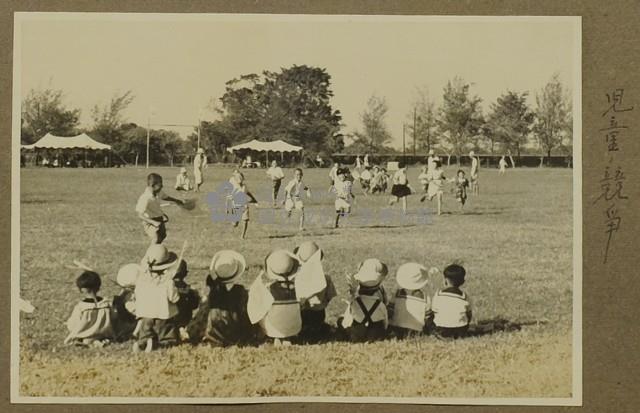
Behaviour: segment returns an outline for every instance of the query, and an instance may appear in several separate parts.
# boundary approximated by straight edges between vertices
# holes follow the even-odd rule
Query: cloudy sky
[[[91,126],[90,109],[94,104],[104,104],[116,93],[132,90],[136,98],[126,112],[127,120],[145,125],[151,107],[152,123],[195,124],[199,117],[210,119],[214,116],[207,108],[209,102],[223,96],[225,82],[241,75],[303,64],[325,68],[332,77],[333,107],[342,111],[345,133],[360,128],[360,116],[370,95],[385,96],[389,105],[387,122],[397,147],[401,142],[403,122],[408,122],[416,87],[426,88],[436,102],[440,102],[444,85],[456,75],[473,84],[471,91],[482,98],[485,111],[505,89],[536,92],[556,71],[567,86],[575,84],[579,67],[579,21],[574,18],[455,18],[334,16],[178,15],[20,14],[16,25],[17,57],[20,90],[23,95],[33,88],[52,87],[64,90],[68,106],[82,109],[82,126]],[[178,129],[183,135],[191,131],[186,128]]]

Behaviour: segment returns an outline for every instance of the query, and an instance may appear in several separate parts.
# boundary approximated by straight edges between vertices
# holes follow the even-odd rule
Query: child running
[[[294,209],[300,211],[299,230],[304,232],[304,205],[302,201],[302,191],[306,193],[307,198],[311,198],[311,190],[302,182],[303,173],[302,169],[296,168],[294,172],[294,178],[289,182],[285,188],[285,210],[288,218],[290,217]]]
[[[74,307],[71,315],[66,324],[70,334],[64,340],[64,344],[74,344],[82,346],[91,346],[102,347],[110,342],[114,337],[111,314],[111,302],[97,295],[101,286],[101,280],[99,275],[93,271],[85,270],[76,280],[76,286],[84,298]]]
[[[161,176],[155,173],[152,173],[147,176],[147,187],[138,200],[135,209],[142,222],[145,232],[149,238],[151,245],[156,244],[160,244],[167,237],[165,223],[168,222],[168,217],[162,210],[160,204],[160,200],[164,200],[174,202],[179,205],[184,205],[184,201],[168,196],[162,191],[163,185],[163,181]]]
[[[393,184],[391,192],[392,195],[388,205],[392,205],[400,200],[402,201],[402,205],[403,213],[406,214],[407,212],[407,196],[411,194],[411,189],[408,182],[406,166],[400,163],[398,171],[394,174],[393,179]]]
[[[270,168],[266,172],[266,173],[272,181],[272,195],[273,207],[276,208],[277,206],[277,199],[279,191],[282,181],[284,178],[284,174],[282,170],[278,165],[276,160],[273,160]]]
[[[336,199],[334,204],[336,213],[336,216],[334,228],[338,228],[340,218],[350,213],[351,211],[351,203],[355,196],[352,192],[352,182],[346,179],[348,171],[345,167],[338,170],[337,180],[334,185]]]
[[[443,186],[446,181],[442,167],[441,161],[438,159],[436,159],[435,164],[435,169],[430,172],[428,178],[429,185],[427,194],[423,196],[420,200],[422,202],[427,198],[431,201],[435,197],[437,201],[437,214],[441,216],[442,210]]]
[[[469,181],[465,177],[465,172],[460,169],[457,173],[456,177],[451,179],[455,186],[455,196],[460,206],[460,212],[463,212],[463,209],[466,202],[467,196],[467,189],[469,186]]]

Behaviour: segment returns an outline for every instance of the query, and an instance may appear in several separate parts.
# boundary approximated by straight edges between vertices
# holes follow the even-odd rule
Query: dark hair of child
[[[84,271],[76,280],[76,284],[79,289],[85,289],[91,292],[96,293],[98,292],[101,286],[101,281],[100,276],[96,273],[92,271]]]
[[[440,160],[436,160],[435,163],[436,167],[438,167],[438,168],[442,166],[442,162]]]
[[[159,174],[155,173],[150,173],[147,177],[147,185],[149,186],[153,186],[151,185],[162,183],[162,178]]]
[[[449,281],[451,285],[455,287],[459,287],[464,284],[465,280],[466,271],[463,267],[457,264],[453,264],[448,266],[444,269],[444,277]]]
[[[464,170],[460,169],[457,171],[457,175],[458,174],[462,173],[464,176],[465,174]]]
[[[296,168],[294,172],[298,172],[299,171],[302,176],[303,172],[301,168]]]

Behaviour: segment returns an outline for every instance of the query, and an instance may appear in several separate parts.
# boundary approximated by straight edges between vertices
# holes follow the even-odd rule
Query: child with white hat
[[[432,310],[434,314],[434,323],[437,336],[443,338],[459,338],[466,335],[472,316],[471,304],[468,297],[464,292],[460,290],[460,286],[464,284],[466,272],[464,268],[458,264],[451,264],[444,269],[444,288],[437,291],[432,300]]]
[[[192,186],[190,178],[188,176],[187,170],[184,166],[180,169],[180,173],[176,176],[176,182],[174,187],[176,190],[189,191],[192,189]]]
[[[388,266],[377,259],[371,258],[364,261],[359,265],[358,272],[352,277],[358,284],[357,291],[349,303],[343,316],[338,319],[338,328],[344,331],[352,342],[363,342],[377,340],[385,337],[388,324],[388,314],[386,304],[381,293],[380,285],[388,273]]]
[[[201,303],[196,315],[187,328],[187,333],[192,343],[206,342],[212,345],[225,347],[230,345],[247,344],[254,336],[254,329],[249,320],[247,312],[248,291],[244,287],[236,282],[246,269],[246,262],[244,257],[238,252],[231,250],[223,250],[216,253],[212,259],[206,281],[208,290],[207,298]]]
[[[302,326],[301,310],[300,303],[296,295],[295,278],[299,270],[300,262],[294,255],[284,250],[275,250],[265,258],[265,274],[272,282],[266,286],[261,282],[261,275],[256,279],[249,292],[248,312],[252,323],[259,323],[265,335],[273,339],[275,345],[290,345],[292,340],[300,333]]]
[[[136,314],[140,321],[138,339],[134,344],[133,350],[138,351],[143,349],[149,353],[155,346],[168,347],[177,344],[179,340],[178,331],[175,318],[178,313],[178,308],[176,304],[181,297],[174,283],[173,278],[178,269],[179,262],[175,253],[169,252],[165,246],[160,244],[154,244],[149,247],[142,261],[142,270],[136,279],[134,292],[136,297],[135,306]]]
[[[120,294],[114,296],[112,300],[113,321],[115,340],[120,342],[130,339],[133,335],[138,321],[136,316],[135,305],[135,296],[134,292],[136,280],[141,271],[140,265],[133,263],[121,266],[117,274],[116,282],[121,288]]]
[[[111,314],[111,302],[97,295],[101,286],[101,280],[99,275],[95,271],[85,270],[81,274],[76,280],[76,285],[83,298],[74,308],[70,317],[66,323],[69,333],[64,342],[65,344],[90,345],[101,347],[113,340],[113,328]]]
[[[293,251],[301,263],[301,269],[295,280],[296,286],[296,292],[301,304],[302,329],[300,336],[303,340],[315,341],[327,337],[330,333],[330,327],[326,322],[326,308],[329,303],[337,294],[334,284],[330,277],[324,272],[321,261],[325,254],[314,241],[306,241],[297,246]]]
[[[433,269],[429,271],[422,265],[415,263],[404,263],[398,269],[396,275],[396,281],[399,287],[396,293],[393,308],[393,314],[391,318],[390,323],[395,334],[400,338],[422,333],[424,331],[426,318],[431,314],[430,307],[430,299],[425,295],[424,288],[428,284],[430,272],[437,271],[437,269]]]

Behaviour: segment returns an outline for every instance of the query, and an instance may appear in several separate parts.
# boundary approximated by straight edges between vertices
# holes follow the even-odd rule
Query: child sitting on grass
[[[299,269],[300,263],[296,257],[287,251],[283,250],[275,250],[265,258],[265,274],[272,282],[265,286],[261,281],[261,275],[256,279],[249,292],[248,312],[252,323],[260,323],[264,335],[273,340],[274,346],[291,345],[292,340],[296,339],[302,328],[301,308],[296,293],[294,281]]]
[[[444,288],[436,292],[432,301],[432,310],[434,314],[434,320],[436,336],[440,338],[457,338],[464,337],[467,333],[472,317],[471,305],[468,296],[459,288],[464,284],[466,272],[462,266],[457,264],[451,264],[444,269]]]
[[[247,310],[248,292],[243,286],[237,283],[239,277],[246,271],[246,261],[242,255],[232,250],[225,250],[217,252],[213,257],[206,280],[208,290],[207,299],[201,303],[196,316],[187,328],[188,339],[194,344],[204,342],[216,346],[226,346],[247,344],[255,337],[254,328],[249,321]]]
[[[115,340],[119,342],[126,341],[133,337],[138,322],[135,309],[135,296],[134,292],[136,280],[142,268],[137,264],[128,264],[121,267],[118,272],[116,280],[117,284],[121,287],[120,293],[113,298],[112,302],[113,320]]]
[[[175,323],[178,329],[180,338],[184,341],[188,340],[188,336],[185,329],[192,319],[194,310],[198,309],[200,302],[200,296],[198,292],[190,287],[184,280],[188,274],[188,267],[187,263],[183,258],[180,262],[173,278],[175,286],[178,292],[179,298],[176,303],[177,309],[177,314],[175,317]]]
[[[133,347],[134,352],[142,350],[149,352],[156,347],[169,347],[175,345],[179,342],[179,336],[175,318],[178,314],[178,308],[176,304],[180,298],[179,292],[175,285],[173,278],[176,272],[178,263],[176,254],[168,251],[164,245],[154,244],[149,247],[143,259],[143,269],[137,278],[135,286],[136,306],[136,314],[140,321],[138,338]]]
[[[344,314],[337,322],[338,329],[344,332],[351,342],[368,342],[384,338],[388,327],[388,314],[383,291],[380,286],[388,272],[388,267],[377,259],[371,258],[361,263],[357,273],[351,278],[357,282],[357,289],[351,289],[352,295]]]
[[[176,176],[176,182],[174,188],[175,189],[181,191],[189,191],[193,189],[191,182],[188,176],[187,170],[184,166],[180,169],[180,173]]]
[[[113,338],[113,330],[111,314],[111,302],[97,295],[101,285],[101,281],[100,277],[96,272],[85,270],[76,280],[76,285],[83,297],[83,298],[74,308],[71,315],[66,324],[69,331],[69,334],[64,341],[65,344],[74,344],[84,346],[92,346],[101,347],[109,343]]]
[[[309,297],[299,297],[301,301],[301,308],[302,328],[300,336],[303,340],[312,341],[317,341],[327,337],[331,332],[331,328],[326,322],[326,308],[330,301],[337,295],[335,287],[330,277],[324,273],[321,261],[324,257],[324,253],[316,243],[312,241],[305,241],[293,250],[294,254],[297,256],[301,263],[301,270],[296,281],[299,281],[306,276],[310,277],[309,284],[313,283],[324,287]]]
[[[405,263],[398,268],[396,276],[396,281],[399,287],[396,293],[393,305],[393,313],[390,323],[395,334],[399,338],[403,338],[423,333],[425,329],[426,319],[431,316],[430,301],[423,290],[428,283],[429,277],[429,273],[425,267],[416,263]]]

